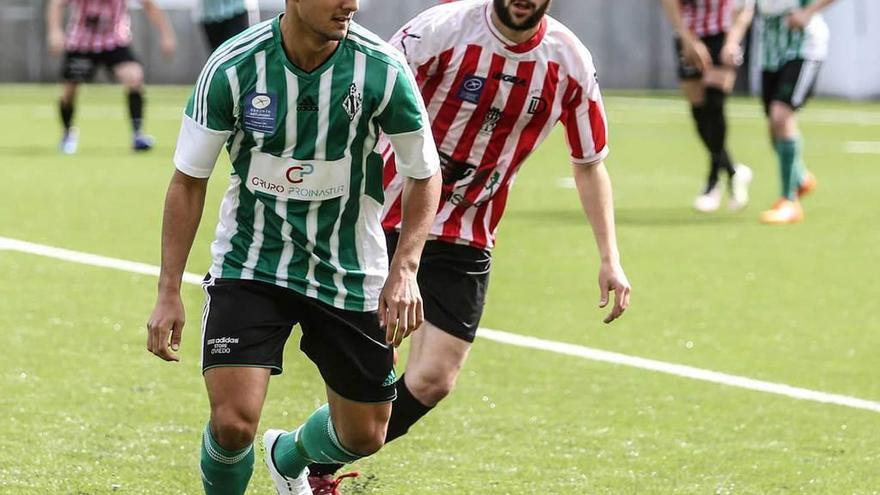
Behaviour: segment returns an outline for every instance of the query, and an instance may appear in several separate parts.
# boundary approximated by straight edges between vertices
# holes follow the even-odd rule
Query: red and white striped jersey
[[[698,37],[703,37],[726,33],[731,28],[733,20],[733,13],[735,0],[680,0],[683,21],[685,26]]]
[[[70,7],[66,46],[66,50],[74,52],[98,52],[112,50],[119,47],[128,46],[131,42],[131,23],[126,0],[65,0]]]
[[[492,2],[488,0],[464,0],[435,7],[419,15],[393,36],[391,43],[402,51],[413,69],[432,124],[432,129],[441,159],[444,186],[438,213],[430,232],[431,238],[488,249],[494,246],[495,234],[517,171],[524,161],[550,133],[557,122],[563,122],[573,163],[588,164],[603,160],[608,154],[607,124],[596,73],[590,53],[572,32],[555,20],[546,15],[535,37],[521,44],[513,44],[499,32],[490,17]],[[394,157],[386,147],[384,181],[386,200],[382,223],[386,231],[400,229],[404,177],[396,172]]]

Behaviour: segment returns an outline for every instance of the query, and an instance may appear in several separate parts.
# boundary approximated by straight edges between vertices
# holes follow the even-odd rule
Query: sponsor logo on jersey
[[[299,101],[296,108],[297,112],[318,112],[318,106],[311,96],[306,96],[301,100]]]
[[[476,104],[478,103],[485,87],[486,78],[470,74],[464,78],[458,90],[457,97],[461,100]]]
[[[285,174],[288,181],[292,184],[299,184],[304,182],[306,176],[311,175],[314,171],[314,165],[307,163],[290,167]]]
[[[273,133],[275,129],[277,118],[277,101],[273,94],[265,93],[258,93],[254,92],[245,97],[245,106],[242,116],[244,129],[252,132],[269,133]]]
[[[497,80],[502,82],[509,83],[516,86],[526,86],[526,80],[515,75],[509,75],[502,72],[497,72],[493,75],[493,79]]]
[[[528,104],[527,113],[530,115],[534,115],[542,113],[547,109],[548,105],[547,101],[541,96],[532,96]]]
[[[348,116],[351,122],[359,112],[361,108],[362,100],[362,96],[357,87],[356,84],[352,83],[349,88],[348,93],[344,99],[342,104]]]
[[[503,116],[503,113],[501,109],[497,107],[491,107],[486,113],[482,124],[480,132],[485,134],[493,132],[497,126]]]

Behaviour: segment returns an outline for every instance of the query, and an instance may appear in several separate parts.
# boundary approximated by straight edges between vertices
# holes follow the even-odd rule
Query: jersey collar
[[[524,54],[538,47],[544,38],[547,30],[547,19],[546,14],[542,19],[538,30],[533,37],[519,44],[515,43],[510,40],[499,31],[492,20],[491,15],[492,2],[488,2],[484,10],[484,19],[490,31],[497,42],[506,50],[515,54]]]

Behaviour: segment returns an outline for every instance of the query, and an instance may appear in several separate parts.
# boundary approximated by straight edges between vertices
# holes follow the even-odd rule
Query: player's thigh
[[[76,81],[67,80],[61,82],[61,97],[64,102],[70,103],[75,100],[80,83]]]
[[[392,401],[368,403],[351,400],[339,394],[327,386],[327,396],[332,420],[334,427],[342,445],[358,454],[365,455],[371,454],[379,449],[384,443],[392,406]]]
[[[713,66],[705,72],[703,80],[705,86],[719,89],[726,93],[730,93],[732,91],[736,81],[736,71],[732,68],[724,66]]]
[[[792,138],[797,136],[798,132],[796,115],[796,111],[789,103],[781,101],[772,101],[770,105],[770,114],[769,116],[772,134],[776,138]]]
[[[256,426],[259,421],[267,390],[271,371],[267,368],[245,367],[219,367],[205,371],[204,377],[213,419],[221,419],[213,423],[242,422]]]

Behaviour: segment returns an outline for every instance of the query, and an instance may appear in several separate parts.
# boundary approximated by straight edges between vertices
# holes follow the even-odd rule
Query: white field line
[[[739,388],[789,397],[795,399],[836,405],[880,413],[880,402],[801,388],[779,383],[770,382],[688,366],[633,356],[577,345],[541,339],[534,337],[485,328],[479,328],[478,337],[514,346],[540,350],[606,363],[625,366]],[[88,265],[115,269],[140,274],[158,276],[160,267],[152,265],[85,253],[7,238],[0,236],[0,250],[9,250],[38,255]],[[199,285],[203,277],[193,273],[185,273],[184,282]]]
[[[880,142],[876,141],[853,141],[846,143],[845,148],[844,147],[846,153],[855,154],[880,154]]]

